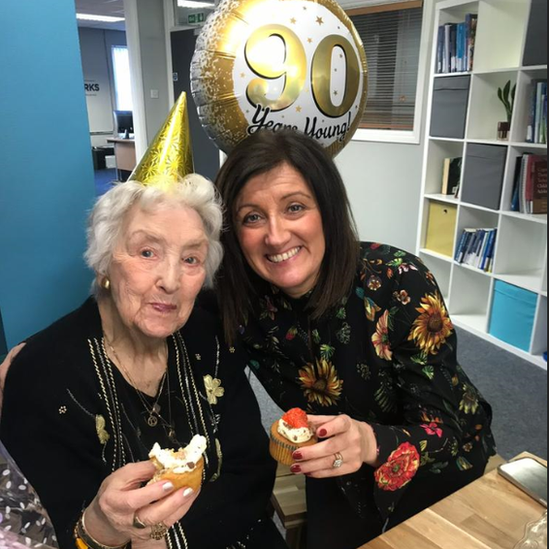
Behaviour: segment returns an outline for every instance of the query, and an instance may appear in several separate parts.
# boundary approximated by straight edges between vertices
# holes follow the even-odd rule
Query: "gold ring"
[[[168,532],[169,529],[163,522],[156,524],[151,527],[151,531],[150,538],[158,541],[163,540]]]
[[[133,527],[137,529],[145,529],[148,527],[147,526],[135,513],[133,520]]]
[[[340,453],[336,453],[334,457],[335,458],[333,463],[332,466],[332,467],[336,469],[340,468],[343,464],[343,458],[341,454]]]

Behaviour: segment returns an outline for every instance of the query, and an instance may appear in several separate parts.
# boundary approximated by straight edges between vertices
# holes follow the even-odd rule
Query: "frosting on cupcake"
[[[299,444],[307,442],[313,437],[313,432],[310,428],[306,413],[302,410],[298,408],[294,408],[287,412],[278,423],[278,433],[290,441]]]
[[[200,435],[195,435],[187,447],[179,449],[177,452],[170,449],[161,449],[160,445],[156,443],[150,453],[149,458],[154,460],[162,469],[171,470],[177,474],[189,472],[195,469],[198,462],[207,448],[207,442],[206,438]]]

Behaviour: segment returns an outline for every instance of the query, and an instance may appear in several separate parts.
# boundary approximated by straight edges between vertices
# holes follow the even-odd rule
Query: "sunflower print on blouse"
[[[333,364],[324,358],[320,358],[315,364],[307,364],[303,369],[299,371],[299,379],[305,395],[310,403],[316,403],[322,406],[330,406],[335,405],[342,395],[343,383],[338,377],[337,372]]]
[[[420,350],[426,354],[431,354],[436,355],[447,340],[452,335],[454,328],[448,314],[442,298],[439,293],[424,296],[421,300],[421,305],[416,310],[421,314],[414,322],[408,340],[414,341]]]

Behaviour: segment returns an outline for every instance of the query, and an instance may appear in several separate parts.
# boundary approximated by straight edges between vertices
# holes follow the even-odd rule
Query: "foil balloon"
[[[222,0],[203,28],[198,40],[191,67],[191,88],[202,124],[209,135],[224,152],[229,153],[234,146],[247,136],[261,130],[275,131],[288,127],[301,131],[319,141],[332,156],[338,154],[349,141],[359,125],[367,98],[367,62],[362,42],[351,20],[334,0]]]

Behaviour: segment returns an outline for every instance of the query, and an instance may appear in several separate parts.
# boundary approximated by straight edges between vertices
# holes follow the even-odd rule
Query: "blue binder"
[[[490,334],[505,342],[528,352],[530,347],[536,312],[538,296],[531,292],[498,280],[495,285],[495,290],[490,323]]]

